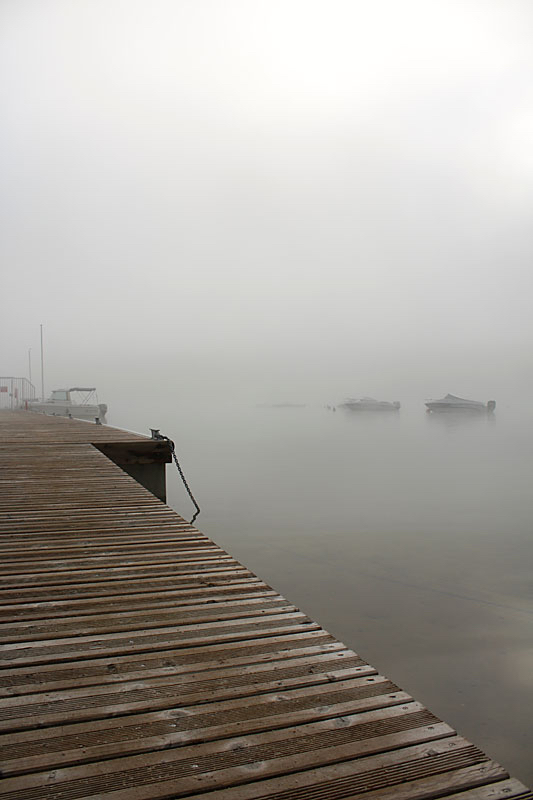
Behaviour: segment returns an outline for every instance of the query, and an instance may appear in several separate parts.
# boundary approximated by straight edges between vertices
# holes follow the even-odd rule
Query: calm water
[[[182,467],[203,510],[195,525],[357,652],[522,779],[533,786],[533,570],[533,436],[530,415],[508,408],[498,408],[494,417],[431,416],[418,404],[390,416],[328,411],[320,406],[300,408],[225,407],[217,403],[187,409],[175,403],[113,409],[109,423],[144,432],[155,426],[175,440]],[[168,469],[169,503],[188,519],[193,511],[174,473]]]

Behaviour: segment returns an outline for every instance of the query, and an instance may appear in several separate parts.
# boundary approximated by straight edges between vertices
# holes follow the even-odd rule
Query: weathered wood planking
[[[145,442],[139,435],[92,424],[22,412],[0,412],[0,588],[0,757],[2,765],[0,800],[76,799],[145,800],[186,797],[210,800],[337,800],[360,797],[364,800],[451,798],[468,800],[533,799],[532,793],[444,723],[320,627],[131,478],[96,448],[105,444]]]
[[[64,417],[21,411],[0,411],[0,442],[4,444],[14,442],[23,444],[48,443],[56,444],[61,443],[90,443],[146,440],[143,435],[110,427],[106,425],[96,425],[87,421],[71,419]]]

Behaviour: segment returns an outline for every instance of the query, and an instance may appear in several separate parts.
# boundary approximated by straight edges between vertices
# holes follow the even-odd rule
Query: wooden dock
[[[0,667],[0,800],[154,800],[189,797],[211,800],[399,800],[449,797],[459,800],[533,799],[533,793],[462,737],[228,555],[123,470],[169,461],[168,445],[114,428],[24,412],[0,412],[0,551],[2,584]]]

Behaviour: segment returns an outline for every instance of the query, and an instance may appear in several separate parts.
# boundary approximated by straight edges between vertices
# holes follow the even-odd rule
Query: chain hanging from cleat
[[[190,522],[191,526],[192,525],[200,513],[200,508],[188,484],[176,455],[174,442],[168,437],[160,433],[159,429],[151,429],[151,439],[164,440],[168,442],[171,450],[172,456],[186,490],[195,507],[196,510]]]

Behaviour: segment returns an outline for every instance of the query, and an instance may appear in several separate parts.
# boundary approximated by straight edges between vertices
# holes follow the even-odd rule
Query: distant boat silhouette
[[[401,404],[397,401],[379,401],[374,398],[368,397],[364,397],[359,399],[348,399],[339,405],[340,407],[355,411],[399,411]]]
[[[480,401],[469,400],[455,396],[451,394],[447,394],[444,398],[435,400],[429,400],[425,402],[428,412],[456,411],[479,412],[490,412],[494,411],[496,404],[492,399],[485,404]]]

